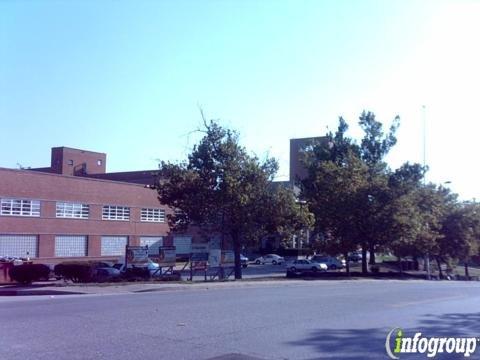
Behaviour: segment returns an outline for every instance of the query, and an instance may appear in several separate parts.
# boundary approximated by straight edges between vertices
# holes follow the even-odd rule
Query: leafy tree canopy
[[[191,225],[197,226],[202,230],[206,237],[218,234],[232,242],[235,253],[235,278],[241,278],[240,251],[245,244],[259,239],[268,232],[287,234],[300,228],[310,226],[313,222],[313,218],[306,207],[299,206],[292,190],[274,186],[272,182],[278,168],[277,161],[271,157],[261,161],[255,156],[249,155],[244,147],[239,144],[238,133],[222,127],[215,121],[205,122],[204,136],[189,155],[187,161],[179,163],[161,163],[156,188],[161,202],[177,210],[174,214],[168,215],[169,223],[174,230],[182,230]]]

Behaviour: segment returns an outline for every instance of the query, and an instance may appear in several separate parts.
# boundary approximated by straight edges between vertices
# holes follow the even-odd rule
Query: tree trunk
[[[345,252],[344,257],[345,255],[346,265],[346,272],[347,276],[350,276],[350,270],[349,261],[348,252]]]
[[[398,265],[400,274],[403,275],[402,259],[399,255],[398,257]]]
[[[439,273],[439,278],[442,279],[443,277],[443,273],[442,271],[440,258],[437,255],[436,260],[437,264],[439,271],[438,269]]]
[[[468,281],[469,279],[469,272],[468,261],[466,261],[464,262],[465,276]]]
[[[240,257],[241,249],[240,238],[237,233],[233,233],[232,236],[234,248],[235,265],[234,272],[235,279],[242,279],[242,270]]]
[[[362,246],[362,274],[368,274],[367,257],[367,247],[365,243],[363,243]]]
[[[376,264],[375,255],[375,245],[373,244],[371,244],[369,248],[369,252],[370,256],[369,263],[370,265],[374,265]]]

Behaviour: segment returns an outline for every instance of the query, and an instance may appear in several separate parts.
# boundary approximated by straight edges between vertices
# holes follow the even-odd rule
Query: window
[[[100,159],[98,160],[97,161],[97,165],[100,166],[102,165],[102,160]]]
[[[141,213],[141,221],[146,222],[160,222],[164,223],[165,221],[165,211],[164,209],[152,208],[142,208]]]
[[[87,219],[89,216],[89,205],[85,204],[78,203],[62,202],[56,202],[56,217],[66,218],[70,218]]]
[[[11,199],[1,199],[1,210],[0,214],[10,216],[21,216],[40,217],[40,201],[36,200]]]
[[[118,206],[112,206],[108,205],[103,207],[102,215],[102,219],[105,220],[119,220],[128,221],[130,218],[130,208],[126,207]]]
[[[125,255],[125,249],[129,239],[125,236],[101,236],[101,256],[114,256]]]
[[[163,237],[159,236],[158,237],[150,236],[142,236],[144,237],[140,237],[140,246],[148,246],[148,252],[149,256],[159,256],[160,251],[160,247],[164,246],[163,245]]]
[[[59,257],[80,256],[87,256],[87,236],[68,236],[55,236],[55,256]]]
[[[0,235],[0,255],[6,256],[27,258],[28,257],[37,257],[38,253],[38,240],[37,236],[33,235]]]
[[[74,163],[73,160],[68,160],[68,165],[73,166]]]

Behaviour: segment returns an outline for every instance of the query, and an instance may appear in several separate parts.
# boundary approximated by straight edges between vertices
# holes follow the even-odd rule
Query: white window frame
[[[142,208],[141,211],[141,216],[140,221],[145,222],[156,222],[165,223],[166,216],[165,209],[157,208]]]
[[[130,209],[129,207],[119,206],[109,205],[105,205],[102,209],[102,220],[126,221],[130,221]]]
[[[12,198],[2,198],[0,204],[0,215],[5,216],[15,216],[36,217],[40,217],[40,200],[32,200]]]
[[[56,217],[59,218],[89,219],[89,205],[87,204],[68,202],[56,202]]]

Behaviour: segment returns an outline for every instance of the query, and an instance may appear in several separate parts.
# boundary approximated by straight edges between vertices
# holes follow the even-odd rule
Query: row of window
[[[0,235],[0,256],[23,257],[38,257],[38,236],[34,235]],[[88,252],[88,236],[84,235],[56,235],[54,245],[54,253],[56,257],[76,257],[87,256]],[[101,236],[101,256],[118,256],[125,255],[125,248],[128,243],[128,236]],[[140,236],[140,246],[149,246],[149,255],[159,255],[159,247],[163,246],[163,236]]]
[[[35,235],[4,235],[0,234],[0,256],[17,257],[29,257],[34,258],[38,257],[39,240],[39,236]],[[54,241],[54,256],[59,257],[79,257],[88,255],[88,235],[56,235]],[[101,245],[100,252],[100,256],[120,256],[125,255],[125,248],[128,243],[128,236],[121,236],[105,235],[100,238]],[[149,254],[154,256],[159,254],[159,250],[163,245],[164,236],[140,236],[140,246],[149,246]],[[192,247],[192,236],[175,236],[173,239],[173,244],[176,248],[176,254],[190,254]]]
[[[1,204],[0,215],[14,216],[40,217],[40,201],[36,200],[13,199],[1,198]],[[64,218],[89,219],[89,204],[65,202],[56,202],[56,218]],[[130,220],[130,207],[105,205],[102,210],[102,220],[115,220],[126,221]],[[140,220],[143,222],[165,222],[165,210],[157,208],[142,208]]]

